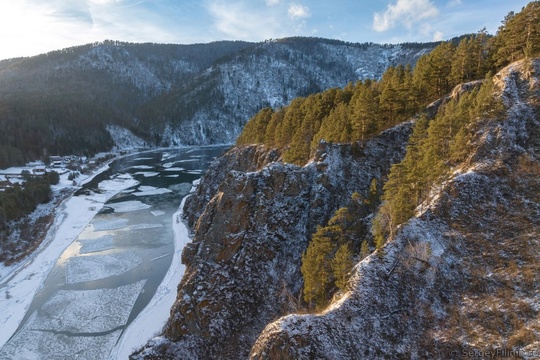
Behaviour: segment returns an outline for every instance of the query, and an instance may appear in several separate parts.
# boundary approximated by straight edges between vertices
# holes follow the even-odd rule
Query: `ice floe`
[[[136,211],[143,210],[151,208],[151,206],[143,203],[141,201],[135,200],[131,200],[129,201],[114,203],[110,203],[106,204],[106,207],[110,207],[110,208],[114,209],[115,212],[119,213]]]
[[[159,172],[138,172],[133,175],[143,175],[145,177],[154,177],[159,175]]]
[[[99,231],[116,230],[124,228],[128,226],[129,220],[127,219],[114,219],[110,220],[104,220],[91,222],[95,231]]]
[[[155,211],[151,211],[152,215],[154,215],[156,217],[161,216],[165,214],[165,212],[160,210],[153,210]]]
[[[126,230],[140,230],[158,228],[162,228],[163,226],[163,224],[135,224],[137,225],[128,226],[130,227]]]
[[[0,356],[1,359],[40,360],[72,359],[75,353],[78,359],[105,359],[116,342],[122,330],[118,330],[101,336],[70,336],[63,334],[58,334],[51,331],[25,329],[12,338],[1,351]]]
[[[170,168],[166,168],[165,171],[173,172],[174,171],[184,171],[185,169],[186,168],[178,167],[168,167]]]
[[[105,180],[100,182],[98,186],[100,190],[107,191],[114,191],[118,192],[122,187],[124,189],[138,185],[140,183],[129,175],[129,178],[125,177],[121,177],[119,176],[112,180]]]
[[[133,195],[138,196],[148,196],[159,195],[171,192],[171,191],[165,188],[158,188],[150,186],[140,186],[138,192],[133,193]]]
[[[90,239],[78,240],[82,245],[81,249],[78,251],[82,254],[86,254],[90,253],[103,251],[108,250],[114,248],[113,241],[113,235],[107,235],[94,239]]]
[[[146,307],[128,327],[109,356],[109,360],[116,359],[125,359],[132,353],[134,348],[139,347],[145,343],[159,331],[161,331],[169,316],[169,312],[176,299],[177,287],[185,271],[185,267],[180,260],[182,251],[185,245],[191,241],[188,228],[181,220],[182,216],[182,211],[187,197],[184,197],[178,211],[173,216],[174,244],[175,248],[171,265],[150,303]]]
[[[81,290],[60,290],[44,305],[40,311],[33,314],[23,328],[2,348],[1,353],[7,359],[63,359],[73,358],[75,353],[78,359],[105,359],[121,333],[120,327],[125,326],[136,300],[144,286],[146,279],[138,282],[112,289]]]
[[[66,268],[66,283],[72,284],[97,280],[124,273],[142,264],[143,260],[131,251],[104,255],[82,256],[71,257],[68,261]]]

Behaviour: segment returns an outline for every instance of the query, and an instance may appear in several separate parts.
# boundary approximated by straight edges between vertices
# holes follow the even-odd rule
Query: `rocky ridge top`
[[[538,60],[516,62],[496,75],[496,81],[503,100],[508,109],[506,118],[485,121],[475,138],[475,149],[468,159],[432,196],[427,206],[400,228],[395,238],[382,249],[356,265],[348,292],[321,314],[297,315],[286,316],[267,326],[252,349],[251,357],[258,359],[356,358],[360,357],[395,358],[462,358],[463,354],[491,351],[519,351],[523,358],[537,358],[540,351],[538,294],[535,289],[539,279],[535,270],[539,264],[540,204],[540,159],[539,84],[540,64]]]

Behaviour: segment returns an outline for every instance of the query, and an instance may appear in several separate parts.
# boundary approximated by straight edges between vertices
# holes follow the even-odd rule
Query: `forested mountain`
[[[182,259],[187,268],[164,332],[131,356],[135,359],[227,358],[276,359],[424,359],[456,359],[481,353],[536,359],[540,350],[538,281],[540,217],[540,47],[540,1],[533,1],[517,14],[508,15],[493,39],[480,32],[457,43],[445,42],[420,59],[414,69],[400,66],[390,68],[378,81],[364,81],[294,100],[284,109],[263,109],[247,123],[236,147],[215,162],[183,209],[194,231],[193,242],[185,247]]]
[[[106,125],[116,125],[128,130],[150,146],[161,145],[166,146],[233,142],[247,120],[265,106],[280,107],[297,97],[367,78],[378,78],[389,65],[414,64],[420,55],[430,51],[436,43],[395,45],[355,44],[316,38],[291,38],[258,43],[236,42],[220,42],[190,45],[132,44],[109,41],[60,50],[34,57],[0,61],[0,125],[4,130],[0,136],[0,168],[53,154],[88,153],[110,149],[114,144]]]
[[[267,108],[262,110],[247,123],[237,141],[238,144],[246,144],[257,143],[282,149],[284,161],[303,165],[315,152],[320,140],[340,143],[364,140],[408,119],[433,101],[442,97],[458,84],[482,78],[491,71],[496,71],[495,63],[500,62],[495,38],[489,37],[483,30],[476,34],[464,37],[457,43],[450,41],[440,44],[431,52],[421,57],[414,68],[402,65],[390,66],[378,81],[370,79],[351,84],[342,89],[335,88],[303,98],[294,99],[289,106],[277,109]]]

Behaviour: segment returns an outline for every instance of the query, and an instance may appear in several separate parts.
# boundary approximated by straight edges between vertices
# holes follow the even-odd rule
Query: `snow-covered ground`
[[[7,267],[0,264],[0,329],[0,348],[6,343],[18,327],[29,307],[36,293],[42,286],[45,279],[62,253],[79,235],[82,231],[103,206],[105,202],[120,191],[139,183],[131,177],[121,176],[108,183],[106,189],[102,188],[103,193],[99,194],[94,193],[86,196],[72,196],[62,202],[47,236],[37,250],[24,261]],[[108,168],[108,164],[83,181],[84,182],[90,181],[92,177]],[[58,189],[67,185],[66,179],[62,179],[61,183],[57,185]]]

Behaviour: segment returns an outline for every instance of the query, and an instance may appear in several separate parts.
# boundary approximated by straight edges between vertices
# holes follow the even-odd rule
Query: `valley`
[[[258,42],[226,41],[187,45],[102,41],[32,57],[0,60],[0,145],[0,168],[63,154],[88,158],[103,150],[151,149],[112,161],[110,169],[82,184],[80,190],[61,204],[44,244],[22,261],[0,267],[0,326],[8,331],[0,336],[0,359],[70,357],[143,360],[170,359],[455,359],[484,356],[536,359],[540,353],[540,275],[540,117],[540,1],[531,1],[518,12],[509,12],[492,35],[485,28],[444,41],[386,45],[307,37],[289,37]],[[373,14],[372,30],[382,32],[393,26],[420,31],[397,13],[433,19],[473,5],[459,1],[441,4],[401,1]],[[0,193],[0,215],[6,229],[16,206],[11,192]],[[28,174],[17,190],[28,188],[28,199],[44,202],[47,187],[34,184]],[[310,8],[299,5],[284,13],[292,23],[311,19]],[[264,9],[287,9],[287,4],[267,0]],[[406,13],[415,6],[419,14]]]

